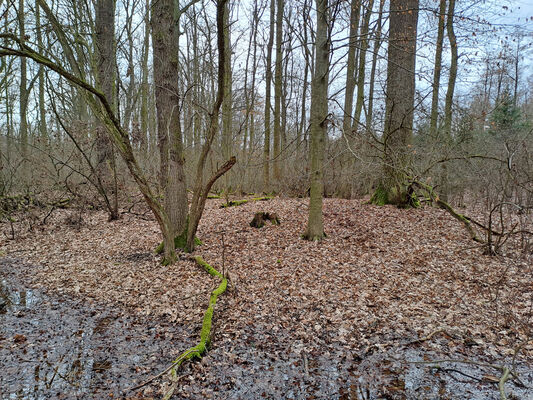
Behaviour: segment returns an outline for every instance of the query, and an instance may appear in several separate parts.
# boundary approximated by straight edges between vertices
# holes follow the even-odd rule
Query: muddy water
[[[120,398],[125,394],[125,390],[143,381],[152,374],[165,368],[177,350],[193,343],[186,343],[188,337],[194,338],[193,332],[187,332],[181,327],[154,320],[139,319],[118,309],[92,302],[69,299],[26,288],[18,281],[8,264],[13,262],[4,260],[0,264],[0,399],[85,399]],[[156,385],[147,389],[145,393],[157,395],[160,388]]]

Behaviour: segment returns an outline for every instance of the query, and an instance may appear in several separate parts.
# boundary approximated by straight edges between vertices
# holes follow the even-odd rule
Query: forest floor
[[[231,286],[216,302],[212,346],[202,361],[185,363],[178,372],[180,379],[174,398],[209,399],[499,399],[499,384],[505,366],[515,371],[503,386],[508,399],[533,399],[533,255],[487,256],[469,237],[463,226],[442,210],[430,207],[408,210],[368,205],[359,200],[325,199],[324,210],[326,239],[318,243],[301,240],[307,218],[307,199],[276,199],[220,209],[221,200],[209,200],[198,234],[203,243],[194,252],[220,271],[229,274]],[[219,284],[184,253],[175,265],[163,267],[153,250],[161,239],[152,216],[135,207],[117,221],[108,223],[105,212],[71,210],[56,210],[41,224],[46,212],[24,222],[0,225],[0,399],[93,398],[159,399],[171,382],[167,376],[133,392],[127,390],[165,369],[180,353],[197,343],[210,292]],[[278,226],[268,223],[259,230],[248,225],[257,211],[276,212],[282,223]]]

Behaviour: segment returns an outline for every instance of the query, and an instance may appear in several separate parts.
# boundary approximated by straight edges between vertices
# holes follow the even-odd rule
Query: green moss
[[[226,208],[234,206],[239,206],[243,204],[245,204],[249,202],[262,201],[266,201],[270,200],[274,197],[272,196],[263,196],[261,197],[257,197],[249,199],[245,199],[229,201],[228,202],[221,205],[220,208]]]
[[[210,344],[211,338],[212,321],[214,312],[214,309],[218,296],[224,293],[227,288],[227,279],[218,271],[210,265],[200,256],[193,257],[197,263],[201,266],[212,276],[219,277],[221,278],[221,282],[217,288],[212,291],[209,301],[209,304],[204,314],[200,337],[200,342],[195,346],[182,353],[175,361],[175,365],[172,371],[173,376],[177,368],[187,359],[192,359],[201,358],[206,351]]]
[[[186,240],[187,232],[185,231],[180,235],[175,237],[174,240],[175,249],[180,249],[183,251],[187,252],[187,245]],[[157,254],[162,254],[164,251],[164,242],[161,242],[156,248],[154,251]],[[194,238],[195,246],[199,246],[203,244],[201,240],[196,237]]]
[[[379,206],[383,206],[387,204],[389,204],[389,195],[386,189],[381,185],[380,184],[377,188],[369,201],[370,204],[378,205]]]

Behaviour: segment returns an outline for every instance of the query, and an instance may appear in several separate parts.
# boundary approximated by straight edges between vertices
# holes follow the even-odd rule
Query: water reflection
[[[8,285],[6,280],[2,279],[4,280],[0,280],[0,313],[3,314],[10,312],[16,311],[21,309],[30,308],[39,302],[39,298],[33,290],[29,289],[22,290],[18,290],[10,289]]]

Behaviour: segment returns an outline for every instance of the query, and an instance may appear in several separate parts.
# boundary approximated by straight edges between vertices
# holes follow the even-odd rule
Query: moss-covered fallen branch
[[[177,370],[184,361],[202,357],[209,346],[211,338],[212,319],[217,298],[225,292],[227,288],[227,278],[210,265],[200,256],[195,256],[194,258],[196,262],[206,270],[211,276],[221,278],[221,281],[218,287],[212,291],[209,301],[209,304],[204,314],[200,338],[200,342],[195,346],[190,348],[181,354],[174,362],[171,368],[169,369],[176,384],[177,380]],[[175,389],[176,385],[174,383],[164,397],[165,400],[170,399]]]
[[[272,196],[261,196],[263,197],[258,197],[247,199],[236,200],[230,201],[221,205],[220,208],[226,208],[234,206],[239,206],[243,204],[245,204],[249,202],[262,201],[266,201],[270,200],[274,197]]]
[[[228,283],[226,277],[210,265],[200,256],[195,256],[194,260],[208,272],[212,276],[222,278],[218,287],[212,291],[209,301],[209,304],[204,315],[199,343],[183,352],[173,363],[162,372],[139,385],[128,390],[135,391],[147,385],[170,371],[172,375],[173,383],[165,395],[163,399],[167,400],[171,398],[178,381],[177,370],[184,361],[202,357],[209,347],[210,341],[213,314],[215,305],[218,297],[226,291]]]

